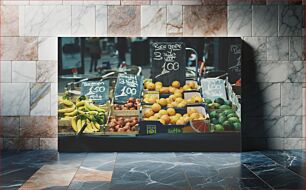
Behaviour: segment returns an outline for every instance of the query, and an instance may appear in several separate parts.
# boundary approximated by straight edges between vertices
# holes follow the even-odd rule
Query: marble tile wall
[[[305,108],[304,49],[303,26],[304,22],[302,0],[287,0],[281,1],[269,0],[123,0],[6,0],[0,0],[1,21],[0,34],[0,94],[0,124],[0,147],[7,149],[57,149],[57,36],[64,36],[234,36],[241,37],[244,41],[244,63],[246,68],[244,88],[246,88],[244,110],[244,130],[243,139],[248,148],[295,149],[303,147],[305,138],[304,122]]]

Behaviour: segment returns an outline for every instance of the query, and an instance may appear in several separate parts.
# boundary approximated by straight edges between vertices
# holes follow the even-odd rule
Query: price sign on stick
[[[140,98],[142,89],[143,77],[141,76],[131,75],[123,74],[119,74],[117,79],[114,95],[116,104],[117,103],[123,103],[127,101],[130,97],[136,98]]]
[[[220,97],[224,99],[227,99],[225,87],[225,84],[224,80],[220,79],[211,78],[201,79],[201,84],[203,96],[204,98],[215,99],[216,97]]]
[[[152,66],[152,76],[153,82],[160,81],[166,86],[170,86],[172,81],[177,80],[182,84],[185,84],[186,76],[185,44],[182,42],[152,42],[150,50],[151,50],[150,59]]]
[[[93,100],[96,104],[100,104],[101,105],[106,103],[109,99],[109,81],[89,81],[85,82],[82,82],[81,87],[81,95],[83,95]]]

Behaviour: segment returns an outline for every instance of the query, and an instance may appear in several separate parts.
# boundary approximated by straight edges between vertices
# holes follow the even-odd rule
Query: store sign
[[[182,42],[151,42],[151,50],[150,59],[152,66],[152,76],[153,82],[160,81],[166,86],[171,85],[172,81],[177,80],[182,84],[185,84],[186,79],[186,75],[185,44]]]
[[[218,97],[220,97],[224,99],[227,99],[225,87],[225,83],[224,80],[220,79],[212,78],[205,78],[207,79],[202,79],[201,82],[203,97],[205,98],[214,99]]]
[[[83,95],[91,99],[97,104],[101,105],[106,103],[109,99],[109,81],[88,81],[86,82],[82,82],[81,87],[81,95]]]
[[[123,103],[127,101],[130,97],[136,98],[140,98],[142,89],[143,77],[143,76],[130,75],[124,74],[119,74],[117,79],[114,95],[116,104],[117,103]]]

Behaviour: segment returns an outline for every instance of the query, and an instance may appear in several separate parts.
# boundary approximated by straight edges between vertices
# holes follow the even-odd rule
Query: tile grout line
[[[254,172],[250,169],[243,163],[241,163],[241,166],[245,167],[245,168],[253,174],[254,174],[255,178],[256,177],[270,188],[274,190],[276,188],[274,188],[264,180],[260,177]]]
[[[287,170],[296,176],[302,179],[303,180],[305,180],[305,178],[300,176],[301,175],[298,175],[294,172],[280,164],[275,161],[269,157],[265,155],[259,151],[255,151],[254,153],[258,153],[262,155],[276,164],[276,166],[278,166],[286,170]],[[248,168],[244,163],[243,165],[247,168]],[[254,174],[257,176],[255,173]],[[258,177],[260,178],[259,175]]]
[[[69,184],[67,188],[67,190],[68,190],[72,182],[73,182],[76,175],[78,171],[87,157],[88,155],[88,154],[87,152],[85,157],[84,155],[84,158],[78,167],[76,171]]]
[[[260,153],[267,157],[273,161],[281,166],[282,166],[286,169],[290,170],[291,171],[297,175],[303,178],[306,178],[306,177],[302,176],[299,174],[288,168],[277,162],[277,161],[265,154],[260,151]]]
[[[117,162],[118,154],[118,152],[115,152],[116,154],[115,158],[112,172],[112,176],[109,184],[109,188],[110,190],[112,185],[113,179],[112,181],[114,172],[115,169],[115,166]]]
[[[190,188],[188,189],[192,190],[192,187],[189,179],[187,174],[186,174],[185,170],[181,169],[180,169],[184,176],[188,185]],[[178,160],[177,156],[175,152],[173,152],[176,162],[178,162]]]

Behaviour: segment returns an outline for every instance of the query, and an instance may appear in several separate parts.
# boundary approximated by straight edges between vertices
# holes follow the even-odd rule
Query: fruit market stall
[[[77,73],[79,68],[74,68],[71,80],[63,82],[59,93],[58,103],[59,151],[241,151],[241,87],[240,83],[241,79],[240,70],[241,40],[237,38],[221,38],[217,46],[221,51],[213,54],[221,57],[217,60],[227,63],[215,67],[220,70],[212,70],[210,64],[214,66],[217,64],[216,60],[209,60],[207,55],[203,56],[200,62],[198,53],[200,49],[188,47],[188,43],[181,39],[151,38],[147,40],[150,47],[150,76],[143,74],[144,68],[122,63],[118,67],[102,68],[94,73]],[[214,42],[216,38],[207,38],[202,44],[205,48],[205,43]],[[80,66],[84,71],[89,66],[82,62]],[[199,38],[191,38],[187,40],[200,41]],[[190,49],[196,54],[187,54]],[[210,52],[214,48],[201,50]],[[187,74],[189,70],[193,71],[191,76]],[[68,79],[62,74],[59,78]],[[218,72],[219,76],[211,76]],[[196,55],[196,59],[191,58]]]

